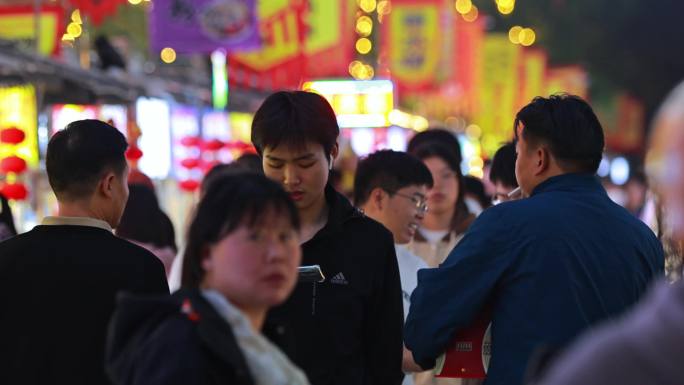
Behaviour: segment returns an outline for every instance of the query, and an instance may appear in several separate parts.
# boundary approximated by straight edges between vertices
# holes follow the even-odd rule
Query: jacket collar
[[[241,379],[240,383],[253,383],[246,361],[239,347],[231,328],[225,319],[222,318],[208,301],[203,297],[198,289],[182,289],[177,293],[189,299],[192,305],[192,310],[196,312],[199,316],[197,327],[198,334],[204,345],[215,354],[235,369],[235,373]]]
[[[355,218],[361,218],[365,216],[360,210],[352,205],[347,198],[338,192],[328,183],[325,188],[325,197],[328,208],[328,219],[326,224],[311,240],[330,235],[339,232],[344,224],[348,221]]]
[[[605,195],[605,191],[598,178],[595,174],[583,173],[569,173],[551,177],[549,178],[535,187],[531,195],[534,196],[545,192],[556,191],[584,191],[603,192]]]
[[[55,226],[63,225],[80,226],[93,227],[102,229],[107,231],[112,232],[111,226],[106,222],[98,219],[87,217],[77,217],[55,216],[46,216],[40,225]]]

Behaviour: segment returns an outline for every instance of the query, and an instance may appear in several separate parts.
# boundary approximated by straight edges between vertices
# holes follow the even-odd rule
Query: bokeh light
[[[169,47],[163,48],[160,54],[161,60],[165,63],[169,64],[174,62],[175,61],[177,57],[176,53],[174,49]]]

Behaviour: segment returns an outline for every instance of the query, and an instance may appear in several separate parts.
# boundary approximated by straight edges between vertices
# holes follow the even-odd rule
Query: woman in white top
[[[448,147],[444,144],[435,142],[427,142],[414,149],[412,154],[421,159],[431,172],[434,184],[428,193],[428,205],[430,209],[426,214],[409,248],[415,254],[424,259],[430,267],[436,267],[445,260],[447,256],[456,245],[475,218],[468,210],[464,201],[463,178],[457,155]]]

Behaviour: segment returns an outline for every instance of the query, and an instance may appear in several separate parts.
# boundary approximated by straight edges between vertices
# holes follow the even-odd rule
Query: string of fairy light
[[[356,60],[352,61],[349,65],[349,73],[354,79],[361,80],[369,80],[375,78],[375,69],[373,64],[377,57],[373,41],[376,21],[381,24],[384,17],[391,12],[391,2],[388,0],[375,1],[377,0],[356,0],[357,8],[355,27],[356,38],[355,47],[358,56]]]

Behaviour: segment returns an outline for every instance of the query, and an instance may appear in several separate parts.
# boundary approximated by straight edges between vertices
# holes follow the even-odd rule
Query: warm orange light
[[[356,45],[356,50],[361,54],[366,54],[370,52],[372,48],[372,43],[369,39],[364,37],[357,40]]]

